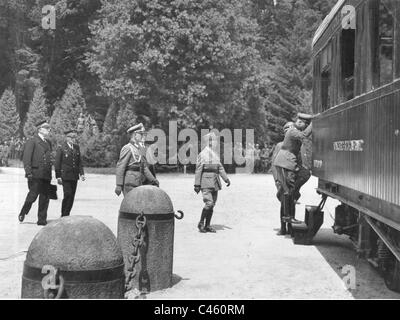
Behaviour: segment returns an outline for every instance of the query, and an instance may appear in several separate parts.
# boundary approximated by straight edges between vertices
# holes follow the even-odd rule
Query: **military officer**
[[[22,222],[36,200],[39,195],[38,218],[37,225],[47,225],[47,212],[49,201],[50,182],[52,178],[52,161],[51,157],[52,147],[50,141],[47,139],[50,132],[50,125],[44,120],[36,124],[38,132],[35,136],[28,140],[25,145],[23,155],[23,162],[25,171],[25,175],[28,181],[28,185],[29,191],[19,215],[19,221]]]
[[[228,187],[230,186],[230,181],[220,161],[219,157],[215,151],[215,147],[217,146],[217,138],[215,134],[211,132],[203,137],[206,143],[206,147],[201,152],[198,156],[196,165],[194,189],[196,193],[202,192],[204,205],[198,226],[199,231],[203,233],[208,232],[216,233],[215,229],[210,226],[211,219],[213,214],[213,210],[217,200],[218,191],[221,190],[221,186],[220,175]]]
[[[77,134],[77,130],[68,130],[64,132],[66,138],[63,144],[57,148],[55,163],[55,172],[58,184],[63,186],[63,190],[64,196],[62,202],[61,213],[61,217],[69,216],[74,202],[77,185],[79,178],[83,181],[85,181],[85,177],[81,157],[80,148],[76,141]]]
[[[130,136],[130,141],[121,150],[119,159],[116,166],[116,186],[115,193],[119,196],[123,192],[124,196],[135,187],[142,185],[147,179],[152,185],[160,186],[158,181],[149,170],[145,155],[145,150],[144,139],[145,129],[142,123],[133,126],[126,131]]]
[[[299,113],[293,127],[289,128],[286,133],[282,145],[273,162],[276,169],[277,179],[279,182],[283,192],[281,198],[281,202],[283,206],[283,219],[281,220],[288,222],[288,228],[290,229],[290,223],[295,223],[299,222],[295,218],[295,204],[294,199],[296,177],[299,170],[298,160],[300,157],[300,150],[302,143],[311,133],[312,128],[311,121],[314,116],[306,114]],[[286,234],[284,228],[280,234]]]

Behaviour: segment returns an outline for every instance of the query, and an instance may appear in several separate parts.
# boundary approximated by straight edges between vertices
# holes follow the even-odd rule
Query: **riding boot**
[[[204,220],[205,220],[208,213],[208,210],[204,208],[203,208],[200,220],[198,224],[198,228],[200,232],[205,233],[206,231],[204,227]]]
[[[282,221],[281,222],[281,227],[277,234],[278,235],[286,235],[287,233],[286,227],[286,223]]]
[[[284,215],[284,206],[283,202],[282,202],[281,201],[280,213],[280,217],[281,227],[277,234],[278,235],[285,235],[287,233],[286,228],[286,223],[283,219]],[[283,201],[283,198],[282,200]]]
[[[213,214],[213,208],[212,208],[208,210],[208,215],[206,217],[206,223],[205,230],[208,232],[215,233],[216,231],[215,229],[210,226],[211,219]]]

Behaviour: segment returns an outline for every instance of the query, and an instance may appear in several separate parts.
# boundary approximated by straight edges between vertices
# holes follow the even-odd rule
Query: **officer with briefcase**
[[[39,195],[38,218],[37,224],[42,226],[47,224],[47,213],[49,202],[49,198],[51,186],[52,172],[52,157],[51,159],[52,146],[48,138],[50,131],[50,126],[44,119],[38,123],[36,125],[38,132],[37,134],[26,142],[23,153],[23,161],[25,173],[25,177],[27,178],[29,191],[26,198],[23,206],[19,214],[19,221],[23,222],[25,217],[29,212],[33,203],[34,203]]]

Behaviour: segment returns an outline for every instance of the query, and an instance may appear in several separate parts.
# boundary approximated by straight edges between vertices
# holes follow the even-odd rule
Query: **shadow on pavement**
[[[220,231],[227,229],[231,230],[233,228],[224,225],[216,224],[215,225],[211,225],[215,230]]]

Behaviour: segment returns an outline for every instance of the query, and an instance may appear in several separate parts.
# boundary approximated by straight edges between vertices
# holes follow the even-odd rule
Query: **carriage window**
[[[327,110],[330,106],[330,100],[331,75],[332,53],[332,46],[330,42],[322,51],[321,58],[321,103],[322,111]]]
[[[347,30],[342,30],[341,45],[342,83],[344,95],[345,100],[351,100],[354,96],[354,75],[355,61],[354,57],[355,51],[355,29],[349,29]]]
[[[380,0],[379,3],[379,68],[380,72],[379,76],[380,82],[379,80],[380,85],[384,85],[393,81],[393,63],[394,41],[394,14],[393,16],[394,2],[395,0]]]
[[[322,71],[321,78],[321,99],[322,111],[329,109],[330,103],[330,95],[331,77],[331,73],[330,69],[329,69]]]

